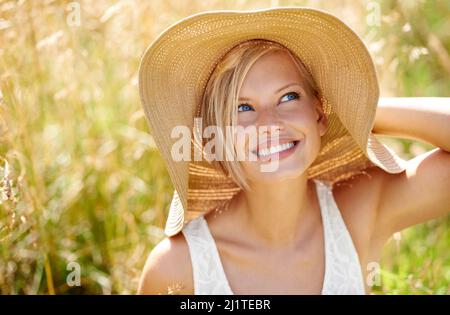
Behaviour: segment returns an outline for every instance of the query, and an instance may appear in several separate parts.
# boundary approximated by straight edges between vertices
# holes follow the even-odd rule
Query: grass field
[[[366,41],[376,61],[383,96],[450,96],[450,1],[403,1],[337,1],[162,1],[10,1],[0,0],[0,294],[119,294],[135,293],[140,273],[149,251],[163,236],[163,227],[173,188],[161,158],[148,131],[138,97],[137,76],[139,61],[144,49],[163,29],[183,17],[206,9],[254,9],[277,5],[307,5],[329,10],[348,22]],[[404,230],[387,244],[382,259],[382,282],[375,292],[379,294],[450,294],[450,218],[446,217]],[[403,157],[410,158],[432,148],[427,144],[383,137]],[[68,286],[66,279],[72,272],[69,262],[77,262],[81,275],[81,286]]]

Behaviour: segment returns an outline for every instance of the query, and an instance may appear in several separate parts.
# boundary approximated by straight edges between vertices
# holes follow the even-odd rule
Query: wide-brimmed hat
[[[360,172],[366,168],[375,165],[390,173],[401,173],[405,168],[405,161],[400,158],[388,147],[377,140],[371,132],[379,98],[379,87],[377,75],[372,59],[364,43],[352,29],[332,14],[316,9],[301,7],[278,7],[249,11],[227,10],[206,11],[184,18],[163,31],[146,50],[141,61],[139,72],[139,86],[141,100],[152,136],[164,159],[175,190],[165,228],[166,235],[170,236],[179,232],[188,221],[207,211],[220,208],[240,190],[239,186],[229,177],[206,161],[174,161],[171,156],[171,147],[179,139],[171,137],[172,129],[177,126],[187,126],[192,130],[196,114],[209,78],[216,65],[225,54],[238,44],[251,39],[264,39],[281,44],[298,56],[314,79],[326,104],[325,110],[328,122],[328,130],[322,137],[321,149],[317,157],[308,169],[308,178],[315,178],[332,184]]]

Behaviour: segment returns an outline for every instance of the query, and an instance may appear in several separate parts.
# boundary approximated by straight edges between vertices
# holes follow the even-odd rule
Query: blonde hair
[[[201,117],[203,129],[209,126],[218,126],[218,131],[216,135],[219,139],[218,144],[223,146],[222,149],[235,157],[236,151],[234,144],[234,138],[231,133],[227,133],[227,139],[232,141],[225,141],[225,136],[222,131],[227,130],[226,126],[231,126],[231,131],[237,124],[237,112],[239,93],[247,73],[253,64],[262,56],[274,52],[287,52],[297,66],[308,94],[320,98],[319,90],[313,78],[299,58],[287,48],[279,43],[262,39],[253,39],[242,42],[235,46],[224,55],[217,64],[212,73],[205,88],[200,107],[199,113]],[[214,161],[214,165],[222,170],[226,175],[231,177],[237,185],[243,189],[248,189],[248,184],[240,164],[235,158],[229,161],[226,157],[224,161]],[[226,152],[225,156],[229,156]]]

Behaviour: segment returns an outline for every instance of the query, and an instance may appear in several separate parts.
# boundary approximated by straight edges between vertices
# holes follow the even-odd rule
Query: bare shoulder
[[[193,294],[193,281],[192,268],[188,246],[183,234],[181,232],[173,236],[164,238],[161,242],[156,245],[150,253],[146,261],[139,283],[138,294]]]
[[[447,190],[450,185],[450,153],[438,148],[436,148],[407,161],[405,171],[394,174],[388,173],[377,167],[368,168],[365,173],[338,183],[333,188],[333,195],[357,247],[363,250],[368,249],[376,253],[394,233],[408,227],[441,217],[450,213],[450,195]]]
[[[386,174],[383,170],[378,167],[372,167],[366,169],[361,173],[342,181],[337,182],[333,187],[333,195],[338,205],[343,205],[340,208],[341,213],[345,216],[359,216],[364,215],[361,210],[361,206],[368,205],[366,206],[375,209],[377,205],[379,196]]]
[[[450,187],[450,153],[440,148],[435,149],[425,152],[407,161],[405,171],[397,174],[387,174],[383,184],[383,190],[378,211],[379,215],[378,225],[382,231],[387,231],[384,233],[393,233],[414,225],[423,223],[429,220],[440,218],[450,213],[450,196],[448,187]]]

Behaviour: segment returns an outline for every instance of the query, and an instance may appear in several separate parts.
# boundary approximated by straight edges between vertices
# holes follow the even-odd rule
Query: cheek
[[[315,118],[314,114],[309,111],[305,110],[298,110],[293,112],[280,115],[280,119],[286,127],[288,129],[292,129],[308,138],[311,137],[315,138],[315,136],[319,133],[318,124]]]
[[[250,165],[256,163],[257,155],[251,151],[257,148],[258,142],[258,136],[256,132],[238,132],[235,137],[233,145],[236,155],[236,159],[243,163],[249,163]],[[249,129],[252,131],[257,129]]]
[[[253,113],[247,113],[238,116],[237,121],[238,126],[241,126],[245,128],[253,126],[256,126],[257,120],[257,115]]]
[[[278,110],[279,117],[285,120],[303,121],[312,119],[314,115],[314,111],[312,110],[310,105],[306,103],[305,104],[301,103],[294,103],[290,104],[283,104],[285,105],[279,107]]]

